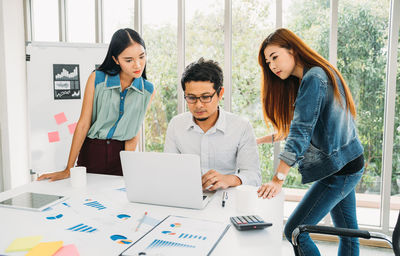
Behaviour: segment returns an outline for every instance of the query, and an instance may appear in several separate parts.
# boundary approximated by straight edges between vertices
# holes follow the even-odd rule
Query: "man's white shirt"
[[[193,120],[193,115],[189,112],[183,113],[176,116],[169,123],[165,139],[164,152],[172,153],[191,154],[195,154],[200,156],[202,174],[212,169],[222,174],[233,174],[239,177],[243,184],[258,186],[261,184],[261,178],[258,149],[253,129],[249,121],[243,118],[219,108],[219,115],[216,124],[205,133]]]

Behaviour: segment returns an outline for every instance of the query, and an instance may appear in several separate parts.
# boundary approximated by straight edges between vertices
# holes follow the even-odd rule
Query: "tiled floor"
[[[392,256],[394,255],[392,249],[382,248],[373,247],[367,246],[361,246],[360,249],[360,256]],[[315,241],[320,251],[321,255],[326,256],[336,256],[337,252],[338,244],[334,242]],[[294,253],[292,247],[289,242],[288,243],[285,239],[282,243],[283,247],[282,252],[282,256],[289,256],[294,255]]]

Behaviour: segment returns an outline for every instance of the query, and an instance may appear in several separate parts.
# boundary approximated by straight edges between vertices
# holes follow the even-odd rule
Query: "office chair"
[[[292,242],[296,255],[302,255],[299,248],[299,243],[298,238],[301,233],[312,233],[332,235],[341,236],[351,237],[355,237],[367,239],[375,238],[376,239],[384,240],[391,245],[395,256],[400,256],[400,212],[393,232],[392,239],[384,234],[376,232],[370,232],[365,230],[361,230],[342,228],[331,227],[314,225],[299,225],[292,233]]]

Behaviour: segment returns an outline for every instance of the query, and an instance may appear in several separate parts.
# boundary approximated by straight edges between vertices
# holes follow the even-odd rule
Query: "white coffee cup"
[[[235,195],[236,201],[235,199],[236,205],[236,211],[241,214],[246,215],[250,214],[254,214],[257,209],[257,202],[258,196],[257,191],[257,187],[252,186],[248,185],[241,185],[237,187],[236,188]]]
[[[86,167],[80,166],[78,167],[74,167],[70,169],[71,185],[75,188],[81,188],[86,186],[87,182],[86,171]]]

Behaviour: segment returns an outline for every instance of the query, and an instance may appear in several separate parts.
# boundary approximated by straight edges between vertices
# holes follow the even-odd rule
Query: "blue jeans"
[[[298,226],[304,224],[315,225],[321,220],[330,212],[333,222],[335,227],[358,229],[356,210],[355,187],[360,180],[364,170],[364,168],[354,174],[346,175],[330,176],[321,180],[316,181],[307,192],[299,204],[289,218],[285,226],[284,231],[286,237],[290,242],[293,230]],[[359,243],[358,238],[340,237],[338,256],[359,256]],[[320,254],[318,249],[310,237],[308,233],[302,233],[299,237],[299,248],[303,255],[311,256]]]

